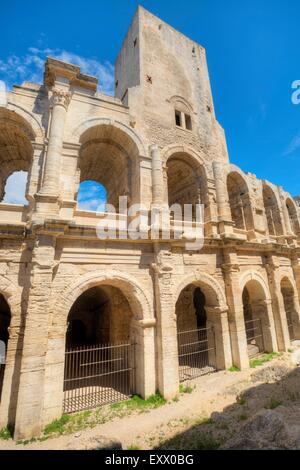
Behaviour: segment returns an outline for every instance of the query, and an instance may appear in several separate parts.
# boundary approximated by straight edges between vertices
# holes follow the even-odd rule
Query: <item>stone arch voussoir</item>
[[[67,287],[58,298],[54,299],[52,304],[53,318],[53,322],[64,328],[67,322],[67,318],[70,310],[73,304],[79,296],[90,288],[103,285],[108,285],[116,287],[120,289],[127,299],[132,309],[134,320],[149,320],[153,319],[153,312],[151,306],[151,301],[147,295],[142,285],[132,276],[126,273],[119,271],[111,270],[106,272],[102,271],[97,271],[85,274],[76,279],[74,283]]]

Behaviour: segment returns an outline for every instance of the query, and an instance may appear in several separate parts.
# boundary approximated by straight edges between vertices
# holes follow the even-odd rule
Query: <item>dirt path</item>
[[[164,443],[175,437],[180,436],[196,426],[200,426],[211,435],[213,421],[217,422],[213,439],[219,438],[224,439],[231,437],[234,428],[242,424],[252,414],[265,406],[266,400],[273,399],[274,392],[272,388],[266,389],[267,383],[272,384],[277,380],[275,371],[280,370],[281,375],[285,376],[295,370],[290,361],[290,355],[286,354],[260,367],[240,372],[223,371],[191,381],[189,385],[194,388],[192,392],[181,394],[178,401],[172,401],[161,407],[141,413],[136,412],[129,416],[115,419],[90,429],[83,430],[72,435],[64,435],[41,442],[36,442],[25,445],[18,445],[12,441],[0,441],[0,449],[38,449],[42,450],[53,449],[76,448],[80,441],[102,436],[118,440],[122,443],[123,449],[133,448],[150,449],[157,446],[164,447]],[[238,398],[243,392],[254,390],[252,399],[246,403]],[[295,390],[299,390],[299,381],[295,385]],[[213,446],[212,440],[209,446]]]

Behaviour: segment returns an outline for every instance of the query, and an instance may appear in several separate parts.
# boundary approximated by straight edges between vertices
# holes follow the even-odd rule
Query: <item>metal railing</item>
[[[245,325],[247,341],[249,357],[253,357],[260,353],[264,352],[264,344],[262,324],[261,319],[256,318],[249,320],[245,320]]]
[[[216,358],[215,337],[213,327],[198,329],[178,333],[178,347],[179,369],[179,380],[181,382],[213,372],[216,370]]]
[[[294,331],[292,320],[290,320],[288,319],[287,323],[289,334],[290,341],[294,341],[295,340],[295,336]]]
[[[65,357],[64,388],[64,397],[63,408],[65,413],[71,413],[77,411],[85,410],[128,399],[134,393],[134,344],[125,343],[74,347],[66,350]]]
[[[2,390],[4,378],[5,364],[1,364],[0,362],[0,402],[1,400]]]

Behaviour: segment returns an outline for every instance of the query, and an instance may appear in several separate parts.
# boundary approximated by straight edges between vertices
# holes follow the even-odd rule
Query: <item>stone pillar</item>
[[[233,230],[233,224],[231,216],[230,206],[228,200],[228,195],[227,191],[226,182],[224,178],[225,169],[223,164],[219,162],[213,162],[213,169],[215,181],[216,195],[218,210],[219,229],[220,233],[224,235],[228,234],[232,234]]]
[[[286,204],[286,199],[283,193],[283,189],[281,187],[279,190],[279,194],[283,219],[283,232],[287,237],[288,241],[294,240],[292,239],[297,237],[296,236],[293,232],[290,219],[289,213]]]
[[[152,145],[150,148],[152,160],[152,201],[153,205],[160,206],[164,201],[164,179],[163,174],[162,163],[159,149],[158,145]]]
[[[20,366],[22,355],[22,344],[24,324],[24,315],[23,315],[20,307],[12,312],[11,323],[8,329],[9,337],[6,354],[6,360],[0,405],[0,429],[9,426],[13,427],[15,423],[15,417],[17,402],[17,398]]]
[[[207,178],[207,184],[206,188],[207,192],[207,197],[206,201],[202,201],[203,204],[207,204],[204,215],[205,215],[204,219],[205,227],[205,236],[210,237],[216,237],[218,230],[218,208],[216,202],[216,188],[214,179]]]
[[[230,338],[229,330],[228,317],[228,307],[205,307],[206,312],[209,324],[213,326],[214,332],[214,336],[216,355],[216,366],[218,370],[226,370],[232,366],[232,358]]]
[[[292,256],[292,261],[291,259],[292,265],[292,267],[297,289],[298,298],[300,298],[300,256],[299,259],[296,251],[295,251]]]
[[[270,292],[272,301],[272,308],[277,339],[277,343],[279,351],[285,351],[289,348],[290,342],[286,315],[283,298],[281,292],[281,288],[280,283],[276,274],[279,267],[279,265],[274,257],[269,256],[265,265],[267,271],[269,287]]]
[[[239,267],[234,253],[227,253],[225,256],[225,262],[222,267],[226,290],[226,296],[229,309],[228,315],[230,336],[231,338],[231,345],[233,364],[241,369],[249,368],[249,360],[247,348],[247,341],[245,327],[242,293],[239,281]]]
[[[155,360],[155,333],[156,319],[147,319],[138,321],[134,327],[135,331],[134,339],[135,341],[135,365],[136,375],[135,379],[136,383],[136,392],[145,399],[156,393]]]
[[[30,204],[30,210],[34,200],[34,195],[38,192],[39,186],[39,181],[41,173],[40,168],[40,161],[43,160],[44,150],[44,143],[34,142],[33,145],[33,156],[27,181],[26,190],[26,198]]]
[[[52,109],[48,144],[42,185],[40,190],[36,197],[36,212],[51,212],[51,211],[48,205],[45,209],[44,204],[58,203],[57,202],[60,192],[60,181],[61,159],[63,146],[63,142],[65,122],[68,107],[71,97],[70,93],[59,89],[52,89]]]
[[[32,256],[30,286],[27,298],[26,312],[26,324],[24,329],[23,353],[21,363],[20,378],[15,427],[15,439],[23,439],[39,435],[42,429],[42,411],[44,396],[45,360],[47,348],[49,317],[49,302],[51,291],[55,246],[54,239],[45,235],[37,236]]]
[[[155,299],[155,303],[157,323],[157,371],[158,387],[159,391],[166,399],[170,399],[177,395],[179,388],[178,348],[177,339],[177,328],[175,306],[177,299],[173,299],[172,290],[172,268],[166,264],[162,264],[159,258],[159,252],[157,249],[156,263],[152,265]]]
[[[277,352],[278,350],[276,332],[274,319],[272,307],[272,301],[268,299],[269,300],[263,300],[255,301],[251,302],[252,312],[255,312],[255,316],[257,316],[261,321],[264,351],[268,352]]]

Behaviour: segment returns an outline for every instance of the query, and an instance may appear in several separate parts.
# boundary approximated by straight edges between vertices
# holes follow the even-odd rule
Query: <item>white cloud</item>
[[[95,59],[81,56],[72,52],[58,49],[48,49],[50,48],[41,49],[34,47],[30,47],[24,56],[11,55],[5,60],[0,60],[0,78],[10,87],[14,84],[20,84],[24,81],[38,83],[42,83],[43,77],[45,59],[49,56],[80,66],[82,72],[97,77],[99,81],[99,90],[106,94],[112,95],[114,91],[114,67],[108,60],[102,63]]]
[[[7,180],[5,188],[5,196],[2,202],[10,204],[23,204],[21,205],[27,204],[27,200],[25,199],[25,195],[27,180],[28,173],[23,171],[19,171],[12,174]]]
[[[299,132],[296,136],[295,135],[286,149],[283,154],[285,156],[287,156],[293,153],[299,148],[300,148],[300,134]]]

